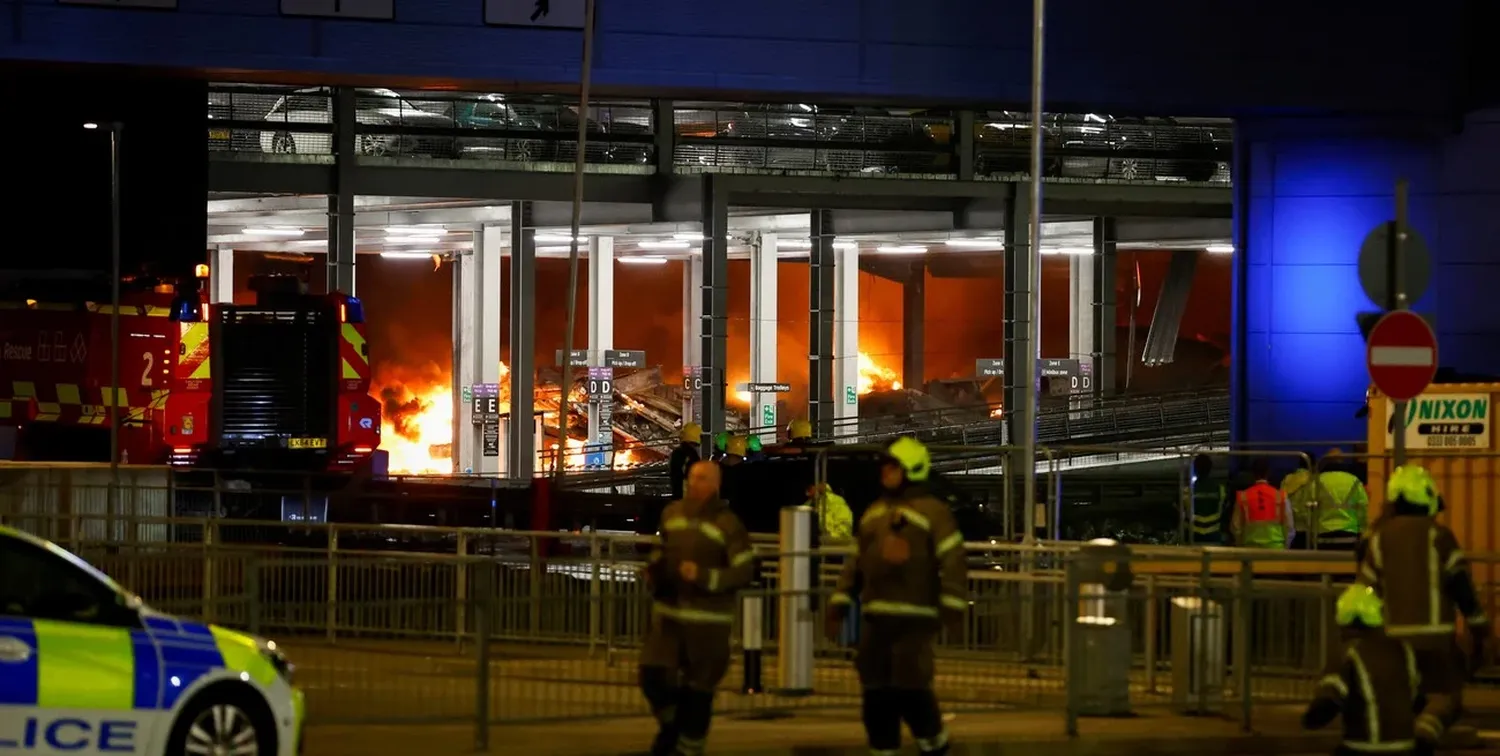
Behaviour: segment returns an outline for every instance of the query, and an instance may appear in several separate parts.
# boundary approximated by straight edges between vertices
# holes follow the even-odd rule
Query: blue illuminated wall
[[[1394,217],[1393,186],[1399,176],[1410,180],[1412,224],[1427,240],[1436,264],[1431,290],[1412,308],[1436,316],[1441,364],[1466,373],[1500,373],[1500,135],[1500,112],[1481,112],[1459,122],[1296,120],[1246,120],[1240,125],[1236,207],[1237,259],[1234,437],[1242,441],[1302,441],[1363,439],[1365,423],[1354,418],[1368,384],[1364,346],[1354,317],[1357,312],[1379,309],[1364,296],[1355,272],[1360,242],[1373,227]]]
[[[1048,100],[1062,107],[1132,110],[1149,114],[1211,115],[1240,108],[1384,109],[1394,107],[1431,110],[1452,103],[1463,53],[1459,30],[1475,27],[1464,0],[1318,0],[1068,0],[1052,3],[1048,39]],[[600,0],[595,85],[618,92],[705,97],[718,93],[859,96],[945,104],[979,102],[1001,107],[1030,101],[1031,0]],[[479,83],[492,90],[534,85],[557,87],[577,83],[581,37],[577,32],[484,27],[481,0],[395,0],[395,22],[326,20],[281,17],[278,0],[179,0],[177,11],[141,11],[60,5],[56,0],[8,0],[0,4],[0,58],[152,66],[213,71],[230,80],[250,72],[305,72],[318,84],[333,76],[414,77],[421,83]]]

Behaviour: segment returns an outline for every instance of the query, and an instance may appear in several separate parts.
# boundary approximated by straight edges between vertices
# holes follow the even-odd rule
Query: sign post
[[[590,467],[606,467],[613,444],[613,432],[612,419],[614,399],[613,375],[614,367],[589,367],[587,373],[587,401],[593,406],[593,435],[588,441],[589,450],[585,455],[585,466]]]
[[[466,387],[465,392],[470,394],[473,402],[471,416],[473,424],[480,427],[481,445],[481,453],[483,457],[499,457],[499,435],[500,417],[498,384],[475,384],[470,392]]]
[[[1395,185],[1395,220],[1380,225],[1367,236],[1361,248],[1358,269],[1362,288],[1372,301],[1386,310],[1385,315],[1363,314],[1358,318],[1367,335],[1367,365],[1372,383],[1393,402],[1393,423],[1392,452],[1395,465],[1404,465],[1406,454],[1406,402],[1418,397],[1434,377],[1437,366],[1437,342],[1431,327],[1421,316],[1408,313],[1410,303],[1423,295],[1431,279],[1431,259],[1425,243],[1409,223],[1409,189],[1407,180],[1401,179]]]

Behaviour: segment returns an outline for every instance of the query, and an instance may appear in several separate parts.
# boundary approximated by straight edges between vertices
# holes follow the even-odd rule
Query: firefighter
[[[855,664],[863,692],[862,717],[872,753],[894,755],[901,747],[901,722],[906,722],[923,754],[945,754],[948,750],[948,737],[933,688],[934,674],[934,642],[943,624],[960,631],[967,607],[966,562],[963,537],[948,506],[925,490],[932,468],[928,449],[914,438],[902,437],[890,444],[879,476],[884,494],[864,513],[857,530],[855,554],[846,562],[826,617],[826,633],[836,641],[855,595],[860,597],[862,624]]]
[[[1472,640],[1472,662],[1477,666],[1484,657],[1484,647],[1490,633],[1490,623],[1479,603],[1468,563],[1453,532],[1433,518],[1444,507],[1435,482],[1425,467],[1410,464],[1395,468],[1387,482],[1388,511],[1356,551],[1360,577],[1374,587],[1384,601],[1386,632],[1409,643],[1415,652],[1426,704],[1416,720],[1417,738],[1433,748],[1462,712],[1462,694],[1467,675],[1464,656],[1457,639],[1456,619],[1461,611]]]
[[[1384,622],[1382,602],[1374,590],[1364,584],[1355,584],[1346,589],[1336,603],[1336,615],[1344,640],[1343,652],[1332,670],[1321,679],[1316,697],[1301,718],[1305,729],[1321,729],[1342,713],[1345,739],[1335,753],[1351,756],[1355,754],[1414,754],[1420,747],[1416,739],[1414,709],[1418,701],[1420,680],[1415,653],[1409,644],[1382,631]]]
[[[853,518],[852,511],[844,498],[834,491],[825,483],[810,485],[807,491],[808,498],[804,505],[813,508],[816,514],[819,531],[819,540],[821,545],[838,545],[850,542],[853,536]]]
[[[735,615],[735,592],[752,580],[755,561],[747,530],[719,496],[720,470],[714,462],[699,462],[691,467],[683,498],[670,504],[663,513],[660,547],[651,554],[644,574],[653,596],[651,627],[642,647],[639,675],[640,687],[660,727],[651,749],[652,756],[697,756],[703,752],[711,720],[714,692],[730,666],[730,634]]]
[[[1315,461],[1308,457],[1302,459],[1302,468],[1284,477],[1280,488],[1292,506],[1296,533],[1292,548],[1305,548],[1310,542],[1319,549],[1348,551],[1353,549],[1367,522],[1368,500],[1363,483],[1352,473],[1327,465],[1315,475],[1308,465]]]
[[[699,424],[690,422],[683,425],[679,433],[680,444],[671,453],[669,462],[670,466],[669,472],[672,500],[682,499],[683,486],[691,466],[701,460],[701,449],[702,429]]]
[[[804,419],[796,419],[791,422],[788,427],[788,435],[789,443],[793,445],[805,444],[811,442],[813,437],[813,431],[810,422]]]
[[[746,461],[763,461],[766,457],[762,441],[759,435],[750,435],[747,440],[747,448]]]
[[[744,462],[745,458],[748,453],[748,442],[745,436],[734,436],[727,441],[723,459],[721,460],[721,464],[727,466],[734,466]]]
[[[717,433],[713,436],[713,449],[709,460],[717,462],[722,460],[726,455],[730,437],[729,433],[721,431]]]
[[[1212,481],[1213,463],[1208,454],[1199,454],[1193,459],[1188,499],[1191,504],[1191,519],[1190,542],[1195,545],[1223,545],[1223,512],[1227,496],[1225,484]]]
[[[1279,489],[1269,483],[1269,461],[1263,457],[1252,461],[1251,471],[1254,481],[1252,485],[1237,493],[1231,529],[1242,547],[1285,550],[1296,533],[1289,502]]]

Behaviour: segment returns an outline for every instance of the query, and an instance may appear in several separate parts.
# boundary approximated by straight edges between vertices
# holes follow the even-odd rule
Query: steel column
[[[908,279],[903,282],[902,316],[903,336],[903,358],[902,383],[909,388],[920,389],[925,383],[925,295],[926,267],[924,262],[913,262]]]
[[[654,135],[654,160],[657,176],[670,176],[675,171],[675,117],[673,100],[652,100]]]
[[[339,87],[334,90],[332,101],[334,166],[331,192],[328,197],[328,241],[326,259],[326,290],[355,294],[355,212],[354,208],[355,188],[354,174],[356,166],[356,96],[353,88]]]
[[[224,303],[232,305],[234,298],[234,273],[235,251],[230,247],[219,245],[210,254],[210,271],[209,288],[210,302],[216,304]]]
[[[701,423],[706,444],[711,444],[712,435],[727,428],[725,412],[726,403],[728,266],[727,241],[728,214],[727,193],[719,189],[719,178],[709,173],[702,178],[702,285],[700,289],[701,310],[701,356],[702,360]]]
[[[858,387],[859,383],[859,314],[860,252],[857,244],[834,245],[835,291],[834,344],[837,350],[832,373],[834,436],[856,436],[859,429]]]
[[[751,327],[750,336],[750,381],[757,383],[778,382],[778,360],[778,238],[775,233],[758,234],[751,247],[750,304]],[[774,393],[752,392],[750,427],[768,429],[760,434],[763,443],[775,443],[775,427],[780,423],[776,411],[778,396]]]
[[[835,238],[832,214],[830,210],[814,210],[811,214],[811,245],[809,257],[810,305],[809,328],[809,368],[808,419],[817,438],[826,439],[835,436],[834,359],[835,355],[834,332],[836,313],[836,293],[837,269],[834,246]]]
[[[702,315],[703,257],[690,254],[683,262],[683,362],[686,381],[684,387],[693,386],[691,391],[685,392],[682,412],[683,422],[702,422],[701,391],[697,387],[697,380],[701,377],[702,357]]]
[[[588,347],[590,365],[605,366],[605,352],[614,349],[614,330],[615,298],[613,237],[594,236],[588,240]],[[588,412],[588,444],[594,444],[613,437],[608,434],[611,429],[601,427],[600,404],[590,402]]]
[[[501,458],[483,456],[482,427],[472,423],[472,404],[463,400],[463,388],[499,382],[501,331],[501,275],[506,227],[492,225],[474,227],[473,251],[459,256],[454,268],[453,317],[454,382],[453,389],[454,420],[453,447],[454,471],[494,475],[501,471]]]
[[[1093,286],[1093,309],[1091,314],[1096,348],[1092,354],[1094,390],[1097,395],[1112,395],[1116,390],[1117,342],[1117,303],[1116,292],[1118,231],[1116,220],[1111,217],[1094,218]]]
[[[508,429],[508,478],[530,479],[536,471],[535,396],[535,229],[532,223],[531,202],[514,202],[511,207],[510,306],[509,342],[510,346],[510,421]]]

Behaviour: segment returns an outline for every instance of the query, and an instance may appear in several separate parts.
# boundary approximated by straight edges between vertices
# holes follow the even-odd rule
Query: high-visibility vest
[[[1286,532],[1283,520],[1286,499],[1280,490],[1262,480],[1237,494],[1237,505],[1243,513],[1244,530],[1242,537],[1244,545],[1257,548],[1286,549]]]
[[[1367,517],[1368,501],[1365,488],[1358,478],[1350,473],[1336,470],[1319,473],[1314,486],[1311,473],[1306,470],[1299,470],[1283,478],[1282,490],[1292,504],[1295,527],[1300,531],[1313,533],[1313,521],[1316,516],[1318,534],[1357,535],[1363,531]]]
[[[821,540],[825,543],[839,543],[852,540],[854,525],[852,511],[845,500],[837,494],[830,491],[821,494],[808,501],[806,505],[811,506],[816,510]]]
[[[1200,482],[1193,485],[1191,493],[1192,508],[1191,513],[1192,520],[1191,524],[1192,542],[1216,544],[1222,543],[1222,513],[1227,494],[1224,485]]]

